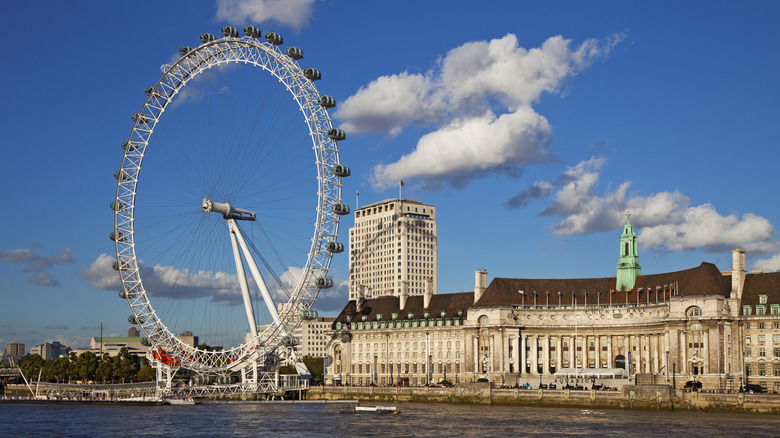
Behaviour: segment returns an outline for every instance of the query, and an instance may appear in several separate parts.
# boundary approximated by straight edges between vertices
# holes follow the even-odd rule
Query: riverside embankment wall
[[[677,394],[667,385],[624,386],[622,391],[517,389],[493,388],[488,384],[463,384],[450,388],[422,387],[311,387],[305,397],[310,400],[342,400],[357,399],[363,402],[392,403],[401,402],[425,402],[539,406],[556,407],[651,409],[656,410],[688,409],[713,411],[760,412],[780,414],[780,395],[750,394],[719,394],[688,392],[677,390]]]

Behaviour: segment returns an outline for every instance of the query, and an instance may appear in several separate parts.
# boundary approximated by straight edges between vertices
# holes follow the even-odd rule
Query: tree
[[[112,359],[108,353],[104,353],[102,357],[99,361],[98,367],[96,371],[96,378],[102,382],[102,383],[106,383],[110,380],[112,383],[114,380],[114,371],[113,366]]]
[[[92,352],[87,351],[78,356],[75,363],[76,372],[75,373],[76,377],[85,382],[96,379],[96,372],[98,368],[98,357]]]
[[[150,381],[154,381],[156,378],[156,374],[154,370],[148,364],[144,364],[139,371],[137,376],[137,380],[141,382]]]
[[[33,379],[37,380],[39,373],[43,368],[45,361],[40,355],[35,354],[23,357],[19,362],[19,367],[24,376],[29,380]]]
[[[137,376],[140,360],[137,356],[128,354],[127,348],[123,347],[120,351],[119,355],[115,357],[115,366],[114,370],[117,377],[124,383],[134,380]]]
[[[324,358],[320,357],[308,356],[304,356],[300,359],[306,366],[309,370],[311,374],[314,381],[323,381],[324,365]]]

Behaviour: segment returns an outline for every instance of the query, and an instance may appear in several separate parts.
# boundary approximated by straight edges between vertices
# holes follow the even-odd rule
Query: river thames
[[[525,436],[561,437],[576,436],[664,437],[669,436],[708,437],[775,437],[780,435],[780,416],[767,414],[714,413],[683,411],[657,411],[469,405],[403,403],[396,405],[402,413],[396,415],[360,414],[350,415],[339,413],[347,404],[207,404],[191,406],[116,406],[92,405],[0,404],[0,433],[5,436],[111,437],[120,436],[189,437],[237,436],[342,437],[350,436],[383,437],[418,436],[423,437],[456,436],[460,437]]]

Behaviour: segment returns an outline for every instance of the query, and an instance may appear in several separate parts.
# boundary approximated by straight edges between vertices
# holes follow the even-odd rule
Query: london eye
[[[338,142],[345,139],[344,132],[333,127],[327,110],[336,104],[332,97],[318,93],[315,83],[322,75],[314,68],[300,66],[304,51],[291,45],[283,49],[283,38],[274,32],[263,35],[257,27],[246,26],[242,37],[235,27],[223,26],[222,37],[202,33],[198,46],[182,46],[176,59],[162,66],[162,77],[146,89],[143,107],[131,117],[133,124],[129,136],[119,144],[123,152],[120,170],[116,171],[116,198],[111,204],[114,215],[115,268],[123,284],[119,294],[130,306],[129,322],[140,327],[157,361],[174,368],[183,367],[204,378],[239,379],[257,383],[261,374],[277,367],[280,353],[298,342],[291,333],[302,320],[317,314],[311,309],[320,290],[334,286],[328,274],[332,256],[345,248],[338,240],[339,217],[349,213],[349,207],[341,202],[341,180],[351,173],[339,160]],[[198,335],[200,346],[190,341]]]

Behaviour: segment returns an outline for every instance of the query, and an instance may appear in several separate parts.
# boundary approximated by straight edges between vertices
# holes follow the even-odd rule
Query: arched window
[[[629,255],[629,244],[627,241],[624,245],[624,255]]]
[[[696,306],[694,306],[689,308],[687,312],[687,316],[690,318],[696,318],[702,316],[702,312],[700,308]]]

